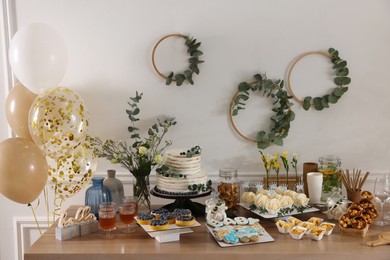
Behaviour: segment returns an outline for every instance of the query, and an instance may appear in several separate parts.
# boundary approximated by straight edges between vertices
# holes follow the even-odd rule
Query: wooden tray
[[[341,232],[346,235],[357,236],[359,236],[364,237],[367,232],[369,228],[369,225],[367,225],[364,229],[360,229],[346,228],[342,227],[339,225]]]

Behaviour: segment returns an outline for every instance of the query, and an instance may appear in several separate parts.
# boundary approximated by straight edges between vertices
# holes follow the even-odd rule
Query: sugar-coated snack
[[[194,216],[182,215],[183,216],[178,216],[176,219],[175,225],[176,224],[178,226],[193,226],[196,222],[195,218]]]
[[[356,206],[352,206],[347,209],[347,213],[348,213],[350,218],[354,218],[355,217],[360,216],[363,211],[363,208],[359,206],[354,205]]]
[[[367,226],[367,222],[363,217],[359,216],[357,217],[356,217],[351,220],[352,226],[355,229],[363,229]]]
[[[155,219],[155,216],[154,215],[150,213],[145,213],[147,214],[142,214],[138,215],[136,219],[138,224],[143,225],[145,225],[150,224],[151,220]]]
[[[159,219],[160,220],[155,219],[157,220],[151,220],[151,221],[148,226],[151,229],[157,231],[164,230],[168,229],[169,225],[167,220],[163,220]]]
[[[363,191],[361,194],[361,198],[371,200],[375,197],[374,196],[370,191]]]

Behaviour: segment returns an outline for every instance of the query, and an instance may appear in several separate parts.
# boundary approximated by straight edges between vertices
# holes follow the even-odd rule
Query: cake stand
[[[195,217],[201,216],[205,216],[205,205],[204,205],[200,203],[191,201],[191,199],[203,197],[210,195],[212,191],[211,189],[205,192],[194,194],[178,194],[174,195],[166,194],[160,192],[154,187],[151,191],[150,193],[154,196],[161,198],[168,199],[174,199],[175,201],[162,207],[170,211],[172,211],[177,208],[190,209],[192,213]]]

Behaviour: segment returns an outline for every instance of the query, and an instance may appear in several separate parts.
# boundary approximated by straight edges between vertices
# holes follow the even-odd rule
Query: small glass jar
[[[218,186],[219,198],[224,200],[227,208],[230,209],[235,210],[237,209],[239,205],[240,195],[240,185],[238,180],[237,177],[238,176],[237,169],[231,168],[224,168],[219,170],[219,173],[220,183]]]
[[[341,160],[339,157],[332,155],[326,155],[328,156],[323,156],[319,158],[319,167],[318,169],[323,175],[322,193],[321,200],[323,201],[327,201],[327,198],[331,196],[332,194],[332,190],[334,187],[339,188],[341,188],[340,173],[341,164]]]

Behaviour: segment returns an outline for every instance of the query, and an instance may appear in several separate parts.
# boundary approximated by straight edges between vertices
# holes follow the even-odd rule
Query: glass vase
[[[124,196],[124,189],[123,185],[121,181],[115,177],[116,173],[116,171],[114,170],[107,170],[107,177],[104,179],[103,184],[109,189],[111,193],[112,201],[116,203],[119,207],[120,204],[122,204],[122,200]]]
[[[110,190],[105,186],[103,184],[104,177],[92,177],[92,186],[90,187],[86,190],[85,199],[85,205],[87,205],[91,207],[91,211],[90,212],[94,214],[98,218],[99,205],[103,202],[111,202],[112,200]]]
[[[150,194],[150,188],[149,175],[143,176],[134,176],[133,174],[133,196],[138,197],[138,202],[139,212],[142,213],[148,213],[151,211]]]

